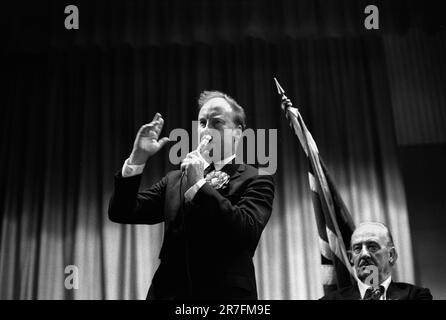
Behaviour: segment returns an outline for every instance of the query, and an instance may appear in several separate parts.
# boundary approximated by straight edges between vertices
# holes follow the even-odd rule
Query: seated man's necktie
[[[371,287],[367,289],[365,294],[363,300],[380,300],[381,296],[384,294],[385,290],[385,289],[382,285],[378,287]]]

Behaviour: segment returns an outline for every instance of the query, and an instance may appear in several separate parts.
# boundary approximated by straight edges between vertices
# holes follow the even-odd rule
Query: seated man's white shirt
[[[391,277],[390,275],[387,279],[380,284],[381,285],[383,286],[385,290],[381,297],[380,296],[380,300],[386,300],[386,296],[387,290],[391,282]],[[360,291],[361,299],[363,299],[366,292],[368,288],[372,287],[371,286],[364,284],[362,281],[358,280],[357,283],[358,283],[358,287]]]

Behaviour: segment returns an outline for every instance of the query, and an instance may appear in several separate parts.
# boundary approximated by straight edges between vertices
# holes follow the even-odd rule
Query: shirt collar
[[[236,156],[236,154],[233,154],[233,155],[226,158],[222,160],[214,162],[214,166],[216,171],[221,170],[225,165],[233,160]],[[206,169],[210,164],[205,161],[205,165],[204,169]]]
[[[363,299],[367,289],[371,287],[365,284],[361,281],[358,279],[357,283],[360,291],[361,299]],[[390,276],[379,285],[381,285],[383,286],[385,290],[384,289],[383,298],[385,299],[387,291],[388,288],[391,282],[391,276]]]

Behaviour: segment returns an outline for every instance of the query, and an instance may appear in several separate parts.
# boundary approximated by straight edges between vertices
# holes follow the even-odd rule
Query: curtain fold
[[[383,40],[388,64],[391,93],[395,122],[395,127],[398,144],[402,146],[429,144],[446,144],[446,96],[444,92],[444,85],[446,81],[446,65],[443,61],[446,54],[446,31],[426,36],[417,30],[413,30],[404,37],[393,35],[386,35]]]

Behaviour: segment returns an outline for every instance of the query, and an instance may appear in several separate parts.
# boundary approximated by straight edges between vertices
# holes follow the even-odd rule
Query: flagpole
[[[296,107],[296,112],[291,111],[292,103],[286,96],[284,90],[281,86],[275,76],[274,79],[278,93],[281,97],[282,111],[283,109],[287,118],[290,116],[294,117],[297,122],[296,124],[298,128],[294,127],[292,119],[290,119],[290,126],[293,126],[303,148],[305,153],[313,165],[315,173],[321,183],[322,195],[328,207],[329,214],[335,229],[336,234],[339,239],[343,239],[342,234],[340,231],[335,214],[334,209],[333,200],[330,193],[327,192],[328,184],[323,173],[321,159],[315,157],[315,153],[319,155],[319,152],[316,144],[311,134],[307,128],[300,113]],[[345,265],[351,275],[355,277],[353,270],[350,265],[345,245],[343,240],[340,246],[341,254]]]

